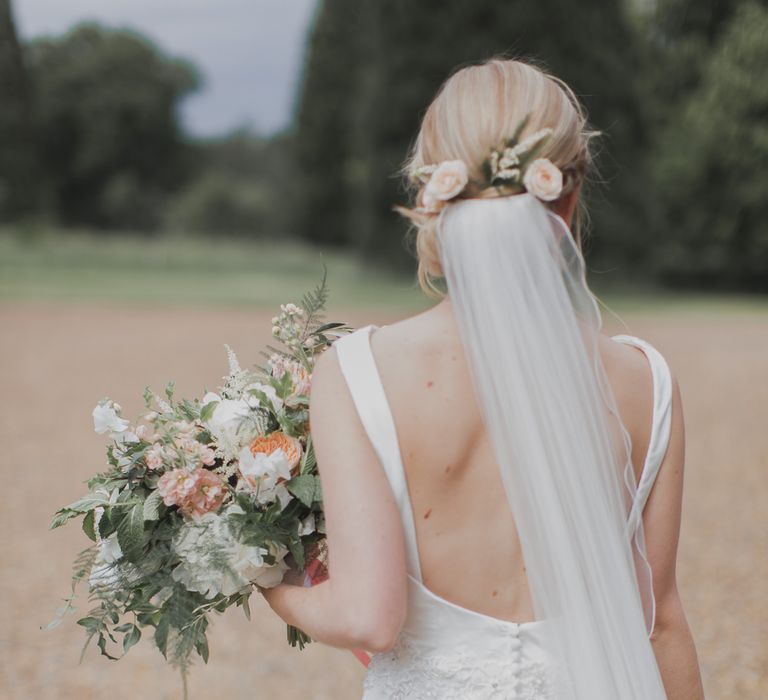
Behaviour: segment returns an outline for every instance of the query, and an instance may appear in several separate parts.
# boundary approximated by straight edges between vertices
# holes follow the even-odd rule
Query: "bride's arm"
[[[643,517],[648,559],[653,571],[653,587],[656,604],[656,620],[651,640],[667,696],[671,700],[703,700],[704,695],[695,646],[684,612],[677,588],[675,567],[680,526],[682,501],[684,465],[684,423],[680,391],[677,381],[673,380],[672,422],[669,446],[649,498]]]
[[[340,370],[335,349],[330,347],[318,360],[313,372],[310,416],[311,432],[322,485],[329,553],[329,579],[311,588],[283,584],[262,591],[269,604],[284,621],[301,629],[315,640],[337,647],[382,651],[391,647],[405,619],[407,592],[404,539],[399,513],[385,474],[363,428]]]

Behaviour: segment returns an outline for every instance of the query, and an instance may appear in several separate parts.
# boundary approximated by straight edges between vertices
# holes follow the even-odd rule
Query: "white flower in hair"
[[[443,203],[455,197],[463,191],[468,181],[468,169],[463,160],[442,161],[432,173],[430,178],[426,185],[422,198],[423,205],[429,211],[435,211],[441,207]]]
[[[526,169],[523,181],[526,190],[531,194],[544,201],[551,201],[555,200],[560,196],[563,186],[562,172],[548,159],[544,158],[539,158],[530,163]]]

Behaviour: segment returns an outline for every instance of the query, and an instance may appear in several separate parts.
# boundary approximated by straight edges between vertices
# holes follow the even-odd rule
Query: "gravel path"
[[[122,404],[127,417],[142,409],[141,394],[146,383],[160,390],[168,379],[176,379],[178,395],[195,395],[204,386],[214,388],[227,367],[222,342],[231,344],[244,364],[255,360],[268,335],[270,313],[145,307],[109,307],[22,303],[0,304],[0,359],[2,472],[5,496],[0,521],[5,543],[0,552],[0,577],[4,599],[0,608],[0,700],[180,698],[180,682],[150,643],[144,640],[118,665],[100,658],[94,646],[77,665],[84,634],[70,617],[54,631],[42,631],[67,592],[69,565],[85,539],[76,526],[50,531],[46,528],[53,510],[82,495],[86,478],[102,467],[104,442],[91,431],[90,413],[96,401],[107,394]],[[768,387],[768,316],[756,313],[677,314],[624,314],[629,331],[654,343],[669,360],[681,383],[687,426],[686,494],[679,564],[679,585],[697,645],[710,700],[768,698],[768,607],[765,602],[768,577],[767,545]],[[250,624],[238,612],[215,620],[210,638],[212,652],[210,664],[196,666],[191,673],[191,698],[341,700],[359,698],[364,670],[350,653],[315,644],[300,653],[284,644],[284,625],[256,598]],[[362,316],[358,313],[344,318],[353,324],[391,322],[387,315]],[[612,332],[625,332],[609,319]],[[81,595],[78,612],[87,606]]]

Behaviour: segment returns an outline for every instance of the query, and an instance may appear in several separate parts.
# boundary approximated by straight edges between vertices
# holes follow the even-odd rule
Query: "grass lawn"
[[[241,306],[270,307],[294,299],[321,279],[323,264],[327,265],[331,306],[400,309],[403,313],[420,311],[432,304],[420,291],[413,275],[398,275],[364,265],[350,253],[321,249],[296,243],[285,243],[165,237],[153,238],[86,232],[55,231],[27,233],[0,230],[0,301],[21,300],[167,304],[203,306]],[[600,298],[615,312],[710,312],[768,311],[768,298],[755,296],[673,292],[619,286],[615,278],[593,275],[590,279]]]

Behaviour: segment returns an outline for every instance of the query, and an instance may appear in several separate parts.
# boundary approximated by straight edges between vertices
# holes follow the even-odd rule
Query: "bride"
[[[372,652],[363,698],[563,698],[585,700],[695,700],[703,697],[696,653],[676,588],[675,569],[683,479],[684,430],[679,388],[660,353],[637,337],[604,335],[597,305],[585,282],[576,212],[581,184],[590,164],[590,132],[575,94],[561,81],[522,61],[495,59],[459,70],[449,78],[427,110],[406,167],[415,195],[413,208],[402,210],[416,226],[420,282],[427,293],[444,297],[428,311],[381,328],[370,325],[340,339],[318,360],[312,383],[311,426],[323,487],[329,549],[329,580],[309,588],[286,583],[261,591],[278,615],[324,644]]]

